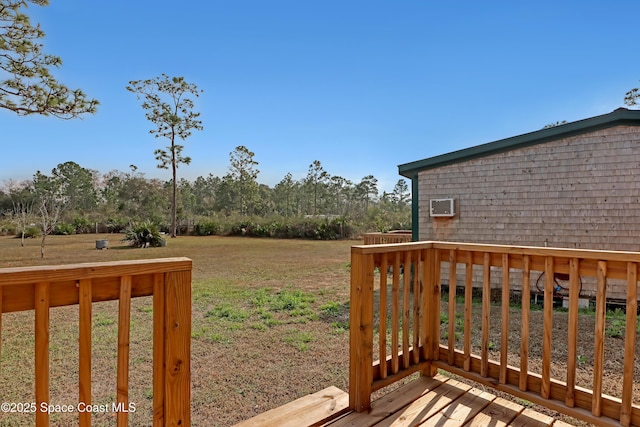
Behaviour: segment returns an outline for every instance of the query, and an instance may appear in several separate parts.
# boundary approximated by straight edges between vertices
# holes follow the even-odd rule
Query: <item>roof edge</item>
[[[421,171],[478,158],[539,144],[601,129],[622,125],[640,126],[640,110],[631,110],[624,108],[618,108],[613,112],[573,122],[483,144],[420,160],[399,165],[398,170],[400,175],[409,178],[413,178]]]

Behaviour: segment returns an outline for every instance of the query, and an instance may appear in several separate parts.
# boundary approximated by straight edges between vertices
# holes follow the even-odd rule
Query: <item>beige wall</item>
[[[419,232],[421,240],[438,240],[542,246],[547,242],[549,246],[575,248],[640,251],[640,127],[620,126],[616,127],[420,172],[419,177]],[[456,198],[456,216],[452,218],[429,218],[429,199],[451,197]]]

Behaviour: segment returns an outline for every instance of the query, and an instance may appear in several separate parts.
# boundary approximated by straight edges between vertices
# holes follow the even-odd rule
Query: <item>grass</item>
[[[7,267],[185,256],[193,260],[192,315],[192,425],[226,426],[330,385],[347,390],[348,364],[349,257],[351,245],[361,243],[354,241],[312,241],[211,237],[184,237],[169,239],[166,248],[131,249],[120,242],[122,235],[80,235],[76,236],[50,236],[47,240],[47,259],[39,259],[39,241],[30,239],[22,249],[18,239],[0,236],[0,267]],[[3,400],[30,401],[33,397],[33,313],[5,313],[2,318],[0,372]],[[151,418],[152,387],[151,324],[153,309],[149,297],[132,300],[130,372],[130,401],[136,403],[136,413],[130,415],[130,426],[146,426]],[[51,309],[51,401],[63,404],[77,402],[77,307]],[[93,400],[96,404],[116,401],[117,302],[95,304],[93,316]],[[0,425],[34,425],[33,417],[0,413]],[[77,415],[56,417],[54,425],[77,425]],[[95,415],[93,426],[113,425],[113,417]],[[95,250],[96,239],[109,239],[110,250]]]
[[[0,267],[184,256],[193,259],[192,340],[192,426],[227,426],[330,385],[348,390],[349,266],[350,248],[354,241],[330,242],[214,237],[184,237],[169,240],[165,248],[134,249],[118,245],[120,235],[49,236],[46,260],[39,259],[39,241],[29,239],[22,249],[17,239],[0,236]],[[9,313],[2,316],[0,367],[3,401],[30,401],[33,397],[33,313]],[[132,426],[148,425],[151,414],[152,391],[151,378],[151,323],[153,308],[149,298],[139,298],[132,301],[130,372],[130,399],[139,409],[129,418]],[[51,309],[51,401],[62,404],[77,401],[77,307]],[[93,400],[95,404],[115,402],[117,343],[117,302],[95,303],[93,330]],[[0,425],[33,426],[33,418],[0,413]],[[609,312],[607,316],[607,338],[620,333],[617,321],[625,318],[622,313]],[[591,366],[593,352],[580,342],[579,366]],[[94,241],[103,238],[111,240],[110,250],[96,251]],[[113,419],[106,416],[95,416],[93,426],[113,425]],[[58,417],[54,425],[78,425],[76,418]],[[462,310],[455,315],[456,339],[462,328]],[[489,345],[492,351],[498,349],[500,341],[492,335]],[[595,317],[590,313],[581,313],[589,323]],[[532,323],[532,331],[543,323],[539,320]],[[540,317],[541,312],[532,312],[532,317]],[[554,344],[554,348],[563,349],[562,343]],[[594,326],[588,323],[586,330],[593,331]],[[443,327],[450,321],[442,316]],[[492,309],[492,315],[499,316],[499,311]],[[589,339],[589,333],[578,337]],[[554,315],[567,317],[560,311]]]

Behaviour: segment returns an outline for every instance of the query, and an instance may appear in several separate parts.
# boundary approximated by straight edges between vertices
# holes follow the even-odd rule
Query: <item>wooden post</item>
[[[166,272],[165,293],[165,338],[164,347],[165,370],[164,381],[165,389],[164,393],[165,401],[165,425],[186,427],[190,427],[190,393],[191,389],[190,374],[191,309],[191,271]]]
[[[439,359],[439,338],[440,316],[440,291],[439,287],[440,277],[440,254],[439,250],[431,246],[426,251],[424,266],[424,286],[423,301],[425,324],[423,345],[424,357],[428,362],[425,368],[421,372],[422,375],[433,377],[437,374],[437,369],[430,362]]]
[[[354,247],[351,252],[351,287],[350,310],[350,359],[349,382],[349,400],[350,408],[358,412],[362,412],[369,409],[371,404],[372,381],[373,321],[373,257],[362,253],[362,249]]]

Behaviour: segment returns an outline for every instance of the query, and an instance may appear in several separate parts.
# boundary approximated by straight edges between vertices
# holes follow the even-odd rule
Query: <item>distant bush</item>
[[[8,222],[0,222],[0,235],[13,235],[17,233],[17,227],[13,224],[7,221]]]
[[[106,228],[108,232],[115,233],[120,233],[127,229],[128,225],[128,221],[124,218],[119,217],[115,218],[109,217],[106,222]]]
[[[222,230],[222,226],[218,222],[205,220],[194,225],[193,234],[198,236],[217,235],[221,234]]]
[[[26,238],[35,238],[40,236],[41,235],[41,231],[39,227],[35,226],[30,226],[25,229],[24,236]],[[21,233],[18,231],[16,235],[16,237],[21,237]]]
[[[76,230],[73,224],[60,223],[56,225],[54,229],[53,234],[58,235],[70,235],[75,234],[75,230]]]
[[[132,246],[140,248],[149,247],[158,247],[166,245],[166,241],[162,236],[160,232],[160,227],[154,223],[149,221],[145,221],[140,223],[130,225],[125,231],[125,236],[122,240],[128,242]]]
[[[339,217],[334,219],[320,218],[247,218],[239,219],[235,222],[229,225],[229,235],[236,236],[261,237],[290,238],[297,238],[321,240],[333,240],[353,237],[354,233],[354,229],[345,218]]]
[[[76,234],[82,234],[91,233],[94,229],[94,223],[86,217],[79,216],[81,217],[75,217],[72,224]]]

